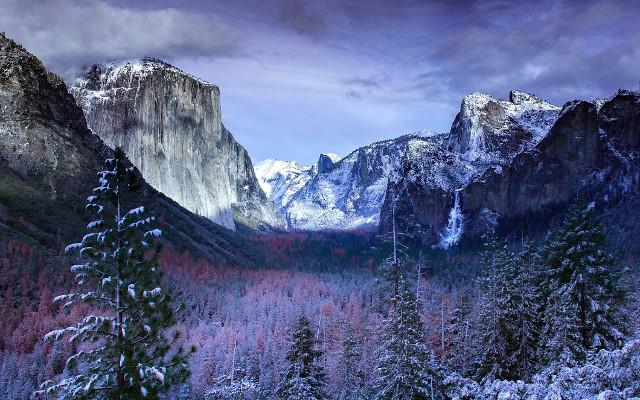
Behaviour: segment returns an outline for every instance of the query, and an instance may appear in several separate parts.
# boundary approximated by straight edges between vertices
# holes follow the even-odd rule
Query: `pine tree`
[[[440,372],[433,353],[428,347],[424,341],[425,332],[424,325],[419,312],[420,304],[413,291],[401,276],[398,283],[397,293],[392,296],[390,311],[383,324],[383,334],[375,384],[375,399],[384,400],[435,399],[443,398],[440,388],[441,380]]]
[[[478,379],[507,378],[510,366],[507,361],[511,332],[509,332],[509,316],[505,302],[508,292],[513,289],[509,286],[512,282],[507,281],[508,271],[513,268],[513,260],[515,256],[505,248],[501,248],[495,239],[489,243],[487,250],[482,255],[483,274],[479,280],[482,296],[480,306],[480,313],[476,330],[478,334],[476,346],[478,356],[476,370]]]
[[[359,400],[367,398],[365,386],[365,377],[361,365],[362,343],[357,337],[348,323],[343,343],[342,354],[340,361],[339,370],[341,381],[340,386],[341,390],[338,399],[341,400]]]
[[[457,304],[447,322],[447,326],[445,334],[450,344],[450,355],[448,358],[448,365],[454,370],[465,376],[469,372],[470,366],[470,356],[472,344],[471,319],[471,311],[472,311],[470,294],[466,291],[463,291],[459,294]]]
[[[322,352],[315,348],[315,339],[308,318],[303,314],[298,320],[293,336],[293,343],[286,357],[288,366],[284,374],[282,382],[276,390],[276,395],[278,399],[287,400],[312,400],[327,399],[324,389],[325,383],[325,374],[323,369],[319,362]]]
[[[246,369],[241,366],[237,366],[233,374],[226,374],[218,378],[211,389],[206,393],[205,398],[213,400],[242,400],[251,398],[260,392],[259,386],[256,380],[247,373]]]
[[[545,363],[557,360],[567,364],[584,362],[590,352],[602,349],[613,349],[620,346],[623,339],[624,319],[620,309],[625,297],[625,292],[620,284],[620,274],[611,256],[606,250],[606,238],[602,228],[593,215],[593,207],[572,206],[562,226],[548,237],[543,251],[545,284],[548,289],[548,299],[546,307],[543,332],[545,345],[542,356]]]
[[[86,209],[95,213],[97,219],[87,225],[87,233],[80,242],[67,246],[67,251],[79,250],[79,263],[70,268],[76,274],[77,288],[75,292],[55,297],[55,301],[65,303],[65,307],[84,303],[97,313],[88,315],[75,325],[48,333],[45,338],[57,340],[67,336],[72,344],[80,350],[67,360],[67,367],[78,365],[81,372],[56,382],[48,381],[42,384],[39,395],[58,394],[60,399],[152,399],[157,398],[174,384],[185,380],[188,376],[187,355],[175,342],[180,338],[176,332],[168,338],[167,329],[176,324],[170,296],[161,286],[161,274],[156,261],[159,247],[154,244],[154,239],[160,236],[160,230],[151,228],[154,218],[146,214],[143,206],[124,211],[125,198],[137,189],[133,168],[128,165],[123,153],[118,148],[114,157],[105,161],[106,169],[98,173],[99,185],[87,199]]]
[[[506,363],[510,366],[511,379],[527,380],[536,372],[537,364],[537,349],[539,345],[543,303],[538,271],[540,267],[540,260],[535,248],[531,242],[523,242],[523,246],[511,275],[506,277],[513,282],[512,291],[508,293],[509,298],[506,302],[508,309],[508,316],[510,337],[509,356]]]

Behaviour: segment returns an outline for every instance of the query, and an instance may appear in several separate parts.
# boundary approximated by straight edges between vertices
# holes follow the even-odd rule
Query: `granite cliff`
[[[249,155],[224,126],[221,119],[220,94],[218,87],[191,76],[160,60],[146,59],[116,64],[94,65],[70,90],[84,111],[90,129],[110,147],[120,146],[149,183],[155,188],[187,209],[230,229],[236,229],[236,223],[267,229],[284,227],[283,220],[258,184]]]
[[[391,210],[395,206],[398,223],[405,229],[414,232],[426,243],[439,243],[447,247],[448,227],[456,226],[455,238],[459,239],[463,234],[472,238],[493,230],[506,232],[528,231],[544,228],[546,221],[578,198],[596,202],[603,209],[639,192],[640,102],[638,92],[620,91],[609,99],[601,101],[571,101],[564,105],[548,130],[542,130],[537,141],[524,140],[531,145],[521,150],[512,145],[504,162],[494,164],[449,188],[431,184],[429,174],[422,174],[424,162],[418,158],[406,159],[402,167],[402,172],[389,188],[383,208],[380,229],[387,229],[391,220]],[[459,134],[460,126],[470,126],[464,104],[452,127],[448,141],[460,140],[458,149],[465,150],[466,137],[474,135]],[[483,126],[491,125],[499,113],[494,110],[479,120]],[[513,135],[521,135],[520,129],[510,129],[506,144],[513,140]]]
[[[111,149],[87,127],[83,111],[76,103],[63,81],[55,75],[48,72],[38,58],[4,35],[0,33],[0,239],[14,239],[38,243],[56,252],[85,230],[84,206],[87,196],[96,183],[96,173],[102,166],[105,157],[111,155]],[[219,261],[246,264],[258,255],[250,250],[251,245],[246,239],[223,228],[207,219],[193,214],[143,181],[139,191],[126,204],[136,206],[142,203],[158,217],[158,224],[174,247]]]

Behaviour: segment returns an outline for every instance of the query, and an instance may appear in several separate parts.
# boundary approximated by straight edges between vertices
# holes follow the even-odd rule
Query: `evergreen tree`
[[[247,372],[241,365],[235,369],[234,374],[226,374],[218,378],[215,382],[212,388],[208,392],[205,397],[212,400],[243,400],[252,398],[260,392],[259,386],[256,380],[251,376]]]
[[[433,353],[424,342],[425,328],[419,312],[420,304],[414,293],[404,279],[400,276],[397,292],[392,296],[389,314],[384,321],[382,342],[380,350],[375,385],[375,399],[384,400],[436,399],[442,398],[440,372]]]
[[[538,271],[540,267],[539,255],[531,242],[524,242],[523,247],[511,275],[506,277],[513,280],[512,291],[508,293],[509,299],[505,302],[508,308],[509,333],[511,332],[509,355],[507,361],[511,371],[511,379],[529,380],[536,371],[537,365],[537,350],[539,346],[543,301],[541,295],[540,281]]]
[[[478,279],[482,294],[477,330],[478,334],[476,346],[477,352],[476,372],[479,379],[508,378],[510,366],[508,362],[508,357],[511,337],[509,316],[506,303],[507,293],[512,290],[507,277],[509,270],[513,269],[514,255],[505,248],[501,248],[494,238],[488,245],[482,256],[483,275]]]
[[[340,386],[341,389],[338,398],[340,400],[359,400],[367,398],[365,386],[365,379],[364,372],[361,367],[361,342],[354,333],[351,327],[348,324],[343,342],[342,355],[339,366],[339,371],[341,379]]]
[[[545,285],[549,289],[544,321],[544,347],[542,357],[545,362],[558,360],[568,364],[584,362],[590,352],[602,349],[614,349],[621,345],[623,338],[624,319],[620,309],[625,297],[625,292],[620,284],[620,274],[611,256],[606,250],[606,239],[602,226],[595,220],[592,207],[572,206],[561,227],[548,236],[543,253]]]
[[[457,304],[447,322],[447,326],[445,334],[450,344],[450,355],[448,358],[448,364],[453,370],[458,372],[463,375],[468,374],[470,367],[470,356],[472,344],[471,319],[471,299],[469,293],[464,290],[459,294]]]
[[[179,338],[177,332],[169,337],[166,330],[176,324],[170,296],[161,286],[161,272],[155,262],[159,247],[154,245],[154,239],[160,236],[160,230],[151,228],[154,218],[146,214],[143,206],[124,211],[125,198],[137,189],[133,168],[128,165],[123,153],[118,148],[114,158],[106,160],[106,169],[98,173],[99,185],[87,199],[86,209],[95,213],[97,219],[87,225],[87,233],[80,242],[67,246],[67,251],[79,250],[79,263],[70,268],[76,274],[77,288],[75,292],[59,296],[53,299],[68,306],[81,303],[88,304],[97,313],[86,316],[75,325],[48,333],[45,338],[57,340],[65,336],[79,350],[66,361],[68,367],[79,364],[78,372],[57,382],[49,381],[42,384],[39,395],[58,394],[60,399],[155,399],[169,389],[170,385],[184,380],[188,377],[187,354],[175,343]]]
[[[276,395],[278,399],[287,400],[311,400],[326,399],[327,397],[324,391],[324,385],[325,373],[319,362],[322,352],[316,349],[314,335],[310,326],[310,322],[306,316],[302,315],[298,320],[293,336],[293,343],[286,357],[288,365],[281,383],[276,390]]]

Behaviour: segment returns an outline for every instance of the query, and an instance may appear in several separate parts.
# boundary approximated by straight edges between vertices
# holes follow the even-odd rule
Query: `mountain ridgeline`
[[[597,203],[599,209],[609,209],[637,194],[640,188],[640,94],[622,90],[605,100],[567,102],[562,108],[527,93],[513,90],[505,101],[480,92],[466,95],[448,133],[425,130],[361,147],[342,158],[332,153],[322,154],[314,166],[269,159],[254,167],[248,153],[222,124],[219,87],[191,76],[160,60],[146,58],[137,61],[94,65],[68,91],[64,81],[47,71],[39,60],[7,37],[1,35],[0,107],[0,232],[16,232],[49,244],[62,240],[75,225],[55,226],[54,218],[76,221],[79,214],[70,201],[91,190],[85,183],[113,148],[120,146],[146,182],[145,195],[170,215],[168,225],[181,232],[176,236],[209,256],[222,248],[223,242],[237,236],[213,226],[217,224],[231,230],[244,226],[270,231],[283,229],[317,231],[362,229],[388,231],[394,215],[399,228],[414,235],[426,244],[449,247],[464,237],[477,238],[490,230],[508,233],[546,229],[548,221],[578,197]],[[38,204],[46,204],[47,213],[37,213]]]
[[[544,229],[548,220],[579,197],[596,201],[604,208],[614,206],[630,195],[638,192],[639,170],[637,162],[640,136],[640,103],[638,93],[623,90],[606,100],[569,102],[561,108],[527,93],[513,90],[505,101],[482,93],[474,93],[465,97],[448,133],[423,131],[362,147],[327,167],[300,167],[292,169],[301,172],[293,175],[290,162],[269,160],[269,177],[265,178],[263,168],[256,171],[263,188],[265,180],[278,181],[278,192],[288,194],[276,200],[291,229],[326,230],[362,228],[389,231],[393,213],[400,228],[420,238],[423,243],[449,248],[463,237],[476,238],[490,231],[509,232]],[[278,167],[287,172],[279,174]]]
[[[446,232],[441,229],[451,223],[451,216],[463,219],[458,226],[469,238],[478,237],[487,232],[496,230],[508,234],[517,231],[531,232],[544,230],[549,219],[577,199],[596,203],[599,209],[609,208],[637,193],[639,189],[640,166],[638,160],[640,146],[640,97],[636,92],[621,91],[605,101],[572,101],[565,104],[552,125],[535,145],[514,153],[507,162],[492,165],[465,182],[460,182],[453,191],[434,186],[420,173],[431,160],[423,157],[406,158],[399,176],[391,182],[381,214],[381,229],[390,226],[393,206],[399,225],[418,233],[426,243],[446,240]],[[454,123],[452,135],[459,125]],[[458,206],[459,213],[450,212]]]

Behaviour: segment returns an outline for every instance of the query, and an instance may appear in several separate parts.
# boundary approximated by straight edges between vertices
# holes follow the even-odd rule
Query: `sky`
[[[312,164],[323,151],[344,155],[368,143],[426,129],[447,132],[464,96],[477,90],[505,99],[510,89],[524,90],[559,105],[569,100],[608,97],[620,88],[637,89],[640,79],[640,1],[565,0],[528,2],[493,0],[480,1],[352,0],[232,0],[204,1],[136,0],[0,0],[0,29],[43,60],[46,66],[69,80],[92,64],[150,56],[159,58],[220,87],[223,123],[249,152],[255,163],[269,157]]]

